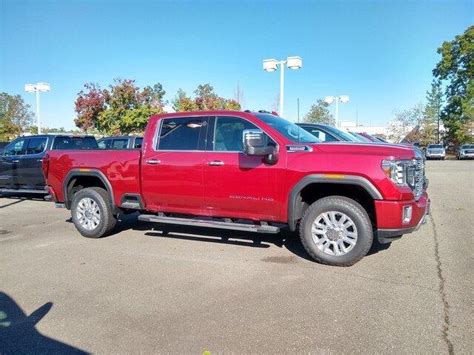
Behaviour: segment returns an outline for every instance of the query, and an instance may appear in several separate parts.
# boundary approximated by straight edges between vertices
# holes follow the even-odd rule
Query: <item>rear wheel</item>
[[[97,187],[91,187],[78,191],[74,196],[71,207],[71,211],[72,219],[76,228],[84,237],[93,238],[99,238],[106,235],[112,231],[117,221],[112,211],[112,205],[108,194],[104,189]]]
[[[339,196],[329,196],[321,199],[313,203],[306,211],[301,221],[299,231],[301,240],[304,247],[310,256],[316,261],[325,264],[337,266],[349,266],[354,264],[366,255],[372,246],[373,240],[373,231],[370,219],[364,208],[358,203],[350,198]]]

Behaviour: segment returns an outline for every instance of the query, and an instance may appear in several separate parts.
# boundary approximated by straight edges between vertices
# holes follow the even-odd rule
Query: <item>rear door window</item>
[[[80,138],[80,143],[81,149],[97,149],[98,147],[98,145],[96,140],[94,137],[88,136],[89,137]]]
[[[111,149],[127,149],[128,147],[129,139],[127,138],[123,138],[125,139],[113,139],[112,142]]]
[[[136,138],[134,143],[134,147],[132,148],[141,148],[142,146],[143,138],[139,137],[141,138]]]
[[[29,139],[27,147],[26,152],[27,155],[38,154],[42,153],[45,150],[47,142],[47,137],[31,137]]]
[[[207,117],[191,117],[189,118],[171,118],[162,120],[160,133],[157,145],[157,150],[167,150],[184,151],[201,150],[204,148],[202,143],[200,143],[205,135],[207,130]]]
[[[98,144],[99,149],[110,149],[111,141],[110,139],[103,139],[99,141]]]

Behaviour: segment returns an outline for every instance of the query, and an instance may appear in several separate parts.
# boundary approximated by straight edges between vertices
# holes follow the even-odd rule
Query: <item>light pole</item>
[[[42,82],[38,82],[40,83],[32,84],[26,84],[25,87],[25,91],[31,93],[35,93],[36,95],[36,116],[37,120],[38,134],[41,134],[40,117],[40,98],[39,93],[42,92],[49,92],[50,90],[50,84]]]
[[[324,100],[329,105],[335,102],[335,126],[338,127],[338,117],[339,107],[338,109],[339,102],[345,103],[349,102],[349,96],[347,95],[341,95],[339,96],[326,96]]]
[[[272,72],[277,70],[280,65],[280,88],[279,109],[279,115],[282,116],[284,115],[284,65],[286,64],[289,69],[296,70],[302,68],[302,61],[301,57],[297,56],[290,56],[285,60],[279,61],[275,59],[267,59],[263,60],[263,69],[268,72]]]

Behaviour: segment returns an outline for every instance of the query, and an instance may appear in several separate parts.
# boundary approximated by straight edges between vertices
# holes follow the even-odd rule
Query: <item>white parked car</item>
[[[462,159],[474,159],[474,144],[463,144],[458,148],[457,155],[457,159],[461,160]]]
[[[440,159],[444,160],[446,155],[446,153],[445,149],[442,144],[431,144],[426,147],[425,155],[426,159]]]

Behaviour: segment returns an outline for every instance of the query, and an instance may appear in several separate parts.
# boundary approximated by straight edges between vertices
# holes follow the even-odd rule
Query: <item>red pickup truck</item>
[[[98,238],[111,232],[119,214],[140,211],[139,219],[148,222],[179,224],[277,234],[285,224],[291,231],[298,231],[303,245],[311,257],[321,263],[343,266],[352,265],[366,255],[376,237],[380,243],[387,243],[415,230],[422,224],[429,209],[422,153],[409,147],[395,145],[343,142],[322,143],[315,137],[289,121],[267,112],[211,111],[166,114],[151,117],[147,126],[141,150],[97,151],[50,151],[42,163],[49,191],[55,202],[71,210],[73,223],[84,237]]]

